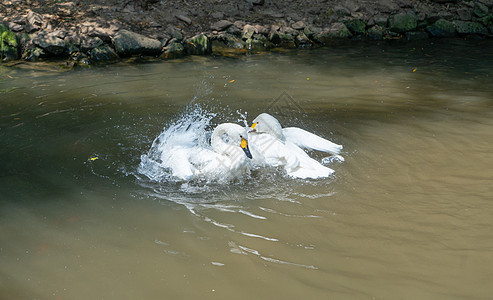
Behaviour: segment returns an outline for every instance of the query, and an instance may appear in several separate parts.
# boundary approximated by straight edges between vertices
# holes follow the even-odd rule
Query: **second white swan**
[[[294,127],[287,128],[283,128],[277,119],[266,113],[262,113],[254,119],[249,135],[249,139],[254,163],[257,165],[264,165],[276,167],[283,167],[289,176],[297,178],[317,178],[326,177],[335,172],[331,169],[324,166],[317,161],[309,157],[308,155],[302,148],[321,151],[338,155],[343,147],[302,129]],[[342,156],[338,156],[340,160],[343,160]]]

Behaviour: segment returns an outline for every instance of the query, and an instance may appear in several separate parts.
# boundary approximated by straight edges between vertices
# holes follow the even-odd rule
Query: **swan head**
[[[270,134],[281,140],[283,140],[282,126],[276,118],[271,115],[266,113],[262,113],[255,118],[250,128],[249,134],[253,132],[260,133],[265,133]]]
[[[240,150],[237,147],[241,148],[246,156],[251,159],[252,157],[251,153],[248,146],[248,141],[245,134],[245,128],[239,125],[230,123],[224,123],[217,126],[214,130],[211,139],[211,145],[215,151],[226,155],[230,155]]]
[[[252,159],[252,156],[248,146],[248,142],[244,137],[240,135],[241,143],[240,141],[240,146],[244,152],[246,156],[250,159]]]

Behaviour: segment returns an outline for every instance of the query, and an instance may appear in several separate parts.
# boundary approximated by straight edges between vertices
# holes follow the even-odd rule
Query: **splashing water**
[[[198,105],[195,105],[185,111],[179,119],[163,129],[159,136],[154,140],[148,153],[141,156],[141,162],[138,169],[139,173],[146,176],[152,181],[160,182],[163,181],[176,181],[178,180],[173,174],[171,169],[173,161],[177,159],[173,154],[173,149],[180,147],[186,148],[197,151],[201,149],[211,149],[209,142],[211,132],[210,125],[211,121],[216,115],[215,113],[207,112]]]

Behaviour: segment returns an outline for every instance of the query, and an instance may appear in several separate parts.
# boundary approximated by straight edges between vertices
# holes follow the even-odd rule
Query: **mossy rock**
[[[342,23],[334,23],[329,30],[325,30],[319,33],[314,35],[314,40],[320,43],[324,44],[328,44],[338,40],[343,40],[352,37],[352,34],[348,28]]]
[[[405,33],[405,32],[414,30],[417,26],[418,24],[418,20],[417,16],[413,13],[402,12],[394,15],[389,19],[390,30],[396,32],[401,33]]]
[[[245,42],[236,36],[232,34],[228,33],[221,33],[221,34],[214,36],[211,38],[212,42],[213,51],[215,51],[215,48],[226,48],[241,49],[245,48]]]
[[[488,13],[489,12],[488,7],[480,2],[474,2],[474,14],[478,17],[485,17]]]
[[[69,58],[66,62],[64,67],[73,67],[71,68],[78,67],[88,67],[92,64],[89,58],[85,53],[79,51],[77,52],[73,52],[71,53]]]
[[[487,28],[483,25],[479,23],[475,22],[470,22],[455,20],[457,21],[453,21],[453,25],[454,24],[456,29],[459,34],[479,34],[486,35],[489,33],[488,32]]]
[[[308,38],[304,32],[301,32],[296,38],[295,40],[296,44],[299,48],[304,48],[311,47],[312,45],[312,41]]]
[[[212,44],[209,38],[204,34],[200,34],[186,40],[184,44],[185,52],[190,55],[199,55],[210,54],[212,51]]]
[[[454,23],[450,21],[443,19],[438,19],[434,24],[427,27],[426,30],[433,36],[438,37],[442,37],[451,36],[455,35],[456,28]]]
[[[493,14],[491,14],[489,15],[484,17],[479,20],[483,23],[481,24],[485,25],[487,27],[493,26]]]
[[[282,48],[296,48],[295,38],[292,35],[283,33],[279,33],[279,42],[277,45]]]
[[[265,51],[273,47],[273,44],[269,41],[267,37],[261,34],[254,34],[251,38],[246,40],[245,45],[246,43],[246,49],[252,51]]]
[[[183,57],[185,54],[185,49],[183,45],[177,39],[173,39],[164,49],[166,50],[158,57],[161,59],[173,59]]]
[[[22,53],[22,59],[30,61],[37,61],[43,58],[48,57],[47,53],[42,49],[37,47],[31,47],[27,49]]]
[[[13,60],[17,60],[19,57],[19,44],[18,39],[16,34],[11,31],[8,30],[4,30],[0,35],[0,56],[2,60],[2,61]]]
[[[379,25],[375,25],[368,29],[368,38],[372,40],[383,40],[386,35],[387,34],[386,29]]]
[[[348,29],[350,30],[353,35],[364,35],[366,32],[366,23],[363,21],[359,19],[352,19],[343,22],[347,28]]]
[[[92,64],[110,63],[119,60],[120,57],[118,55],[110,46],[107,45],[103,45],[92,49],[88,52],[89,59]]]
[[[305,27],[303,31],[306,36],[311,39],[312,39],[314,35],[319,33],[323,30],[321,28],[311,25],[309,25]]]

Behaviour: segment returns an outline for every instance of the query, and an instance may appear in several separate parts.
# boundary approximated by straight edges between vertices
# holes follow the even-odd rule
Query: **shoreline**
[[[65,61],[66,67],[89,66],[117,62],[132,56],[144,56],[166,60],[192,55],[236,55],[282,49],[330,47],[342,43],[365,41],[406,40],[411,41],[453,37],[477,39],[493,39],[493,0],[482,0],[473,2],[437,0],[433,1],[373,1],[357,0],[335,1],[315,1],[308,7],[303,2],[275,3],[264,0],[190,3],[185,1],[176,1],[173,10],[166,1],[146,0],[136,1],[104,0],[95,5],[89,1],[61,2],[42,0],[26,1],[32,4],[22,6],[18,0],[12,0],[0,5],[0,12],[3,18],[0,22],[0,55],[2,61],[35,61],[52,60]],[[203,7],[209,5],[208,11]]]

